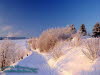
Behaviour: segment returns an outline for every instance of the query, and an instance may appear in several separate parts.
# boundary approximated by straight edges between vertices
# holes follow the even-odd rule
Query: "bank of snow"
[[[47,62],[46,58],[41,54],[37,52],[30,50],[30,53],[28,57],[27,55],[24,57],[25,58],[11,65],[14,66],[20,66],[32,68],[37,68],[37,70],[38,68],[37,73],[32,72],[34,73],[20,72],[0,72],[0,75],[58,75],[55,69],[50,67],[48,63]],[[27,39],[23,40],[11,40],[22,47],[22,51],[25,50],[27,50]],[[1,40],[0,42],[4,41],[5,40]],[[13,70],[15,69],[10,69]]]
[[[55,60],[54,58],[49,59],[48,62],[51,67],[53,67],[58,71],[59,75],[100,75],[100,66],[99,68],[100,64],[100,59],[99,58],[94,61],[92,61],[86,57],[82,51],[83,48],[84,48],[85,51],[85,48],[83,47],[82,46],[74,47],[72,45],[72,48],[69,47],[67,43],[64,44],[66,45],[61,46],[63,47],[59,49],[63,51],[64,51],[64,55],[63,55],[59,58],[57,59],[59,60]],[[86,38],[88,39],[83,39],[86,40],[91,40],[91,38]]]
[[[9,73],[11,72],[7,73],[0,73],[3,75],[58,75],[56,71],[57,70],[55,70],[49,66],[44,56],[41,55],[36,52],[33,52],[31,55],[22,60],[18,63],[15,65],[21,66],[33,68],[37,68],[37,70],[38,68],[37,73],[23,73],[25,72],[21,73],[15,73],[17,72],[13,73],[15,72]]]
[[[57,59],[59,60],[55,60],[50,53],[40,53],[37,51],[38,52],[33,51],[31,55],[25,58],[16,64],[17,65],[28,67],[34,68],[38,68],[38,73],[34,74],[36,73],[3,73],[6,75],[100,75],[100,58],[99,58],[94,61],[92,61],[85,56],[87,55],[83,55],[85,54],[81,51],[83,48],[82,46],[75,47],[71,46],[66,42],[67,43],[63,43],[61,46],[60,45],[58,49],[64,51],[64,55],[63,55],[59,58]],[[92,40],[89,38],[87,39],[86,37],[84,40]]]

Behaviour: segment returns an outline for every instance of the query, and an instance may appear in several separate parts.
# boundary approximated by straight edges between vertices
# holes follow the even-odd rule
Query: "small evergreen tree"
[[[72,32],[72,33],[76,33],[77,31],[73,23],[70,27]]]
[[[92,30],[94,38],[95,37],[100,37],[100,23],[96,23],[94,26],[93,30]]]
[[[79,33],[84,36],[87,35],[87,32],[84,24],[83,24],[80,26]]]

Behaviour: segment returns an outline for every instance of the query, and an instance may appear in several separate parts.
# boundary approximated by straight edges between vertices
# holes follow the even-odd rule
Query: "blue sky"
[[[75,24],[75,26],[77,29],[79,28],[81,24],[85,24],[88,31],[91,32],[92,28],[96,22],[100,22],[100,0],[0,0],[0,27],[4,27],[6,28],[8,27],[8,30],[5,31],[9,32],[7,31],[9,30],[13,32],[21,32],[22,34],[22,36],[39,36],[42,31],[49,28],[56,27],[63,27],[69,24]],[[12,30],[9,29],[10,27]]]

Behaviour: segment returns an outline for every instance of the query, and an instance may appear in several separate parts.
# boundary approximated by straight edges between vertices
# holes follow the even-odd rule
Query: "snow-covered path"
[[[38,68],[37,72],[38,70],[38,73],[6,73],[2,75],[59,75],[55,73],[57,72],[52,68],[50,67],[46,61],[45,57],[43,55],[36,53],[38,52],[33,52],[31,55],[20,61],[17,65],[22,66],[34,68]]]

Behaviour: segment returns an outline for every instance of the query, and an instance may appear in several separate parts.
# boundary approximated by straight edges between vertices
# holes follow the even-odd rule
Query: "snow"
[[[21,66],[33,68],[37,68],[38,70],[37,69],[38,73],[10,73],[6,72],[8,73],[4,72],[0,72],[0,75],[57,75],[57,72],[52,68],[51,68],[47,62],[47,61],[43,55],[39,53],[35,52],[37,51],[32,52],[34,51],[30,51],[31,54],[28,56],[27,57],[25,56],[23,60],[20,61],[15,63],[16,64],[11,64],[14,65],[18,66],[16,65]],[[27,39],[25,40],[12,40],[12,41],[21,46],[22,46],[23,50],[26,50],[27,46],[26,48],[27,44]],[[1,43],[3,40],[0,41]]]
[[[52,58],[48,60],[49,65],[52,67],[56,68],[57,72],[58,70],[59,75],[100,75],[100,66],[99,68],[100,64],[100,58],[98,58],[94,61],[92,61],[85,56],[87,55],[83,55],[85,54],[81,51],[82,49],[86,50],[84,47],[84,46],[73,47],[73,45],[71,49],[70,47],[66,42],[66,45],[63,45],[62,48],[59,49],[65,51],[65,54],[62,56],[56,61]],[[92,38],[84,38],[84,40],[92,40]]]
[[[59,48],[64,51],[65,51],[65,54],[58,59],[59,60],[54,60],[52,56],[48,53],[41,53],[36,50],[31,52],[33,53],[27,57],[26,57],[22,60],[17,63],[16,65],[25,66],[25,67],[38,68],[38,73],[1,73],[0,75],[100,75],[100,58],[99,58],[94,61],[92,61],[85,56],[82,52],[82,50],[81,52],[82,46],[76,47],[72,47],[72,48],[66,43],[64,44],[62,44],[64,45]],[[17,43],[22,44],[24,46],[26,46],[26,40],[19,40],[21,41],[17,41]],[[84,38],[87,39],[92,40],[89,38]]]
[[[22,50],[26,50],[27,46],[27,40],[29,39],[23,39],[19,40],[10,40],[12,41],[19,45],[24,49]],[[0,42],[7,41],[5,40],[0,40]]]
[[[10,75],[57,75],[57,73],[54,69],[49,66],[44,56],[41,55],[36,52],[33,52],[31,55],[22,60],[18,63],[16,65],[28,67],[33,68],[37,68],[38,70],[37,69],[38,73],[3,73],[1,74]]]

